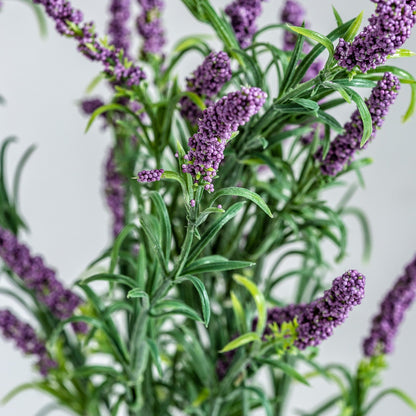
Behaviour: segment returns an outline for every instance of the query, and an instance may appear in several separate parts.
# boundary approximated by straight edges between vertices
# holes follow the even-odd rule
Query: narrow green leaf
[[[351,103],[351,98],[350,96],[342,86],[336,83],[335,83],[327,81],[322,85],[325,87],[333,89],[339,93],[344,99],[347,103]]]
[[[416,55],[416,53],[410,50],[400,48],[396,50],[396,51],[393,55],[389,55],[388,58],[388,59],[397,58],[407,57],[411,57]]]
[[[149,347],[149,350],[154,363],[156,366],[158,373],[160,377],[163,377],[163,373],[160,356],[159,351],[157,345],[155,341],[149,338],[146,338],[146,341]]]
[[[184,281],[190,281],[193,285],[197,291],[199,295],[201,303],[202,314],[204,319],[205,326],[208,326],[210,320],[211,312],[209,296],[203,283],[200,279],[192,275],[185,275],[181,276],[175,280],[175,283],[181,283]]]
[[[270,401],[267,397],[266,394],[261,388],[253,386],[243,386],[244,390],[249,391],[256,394],[257,398],[258,397],[263,408],[265,410],[266,416],[274,416],[274,414],[272,410],[272,405],[271,407]]]
[[[334,6],[332,6],[332,10],[338,27],[341,26],[342,26],[343,22],[341,17],[338,12]]]
[[[289,24],[287,24],[288,29],[293,32],[299,34],[300,34],[321,44],[322,45],[329,51],[330,57],[332,57],[334,53],[334,47],[330,39],[323,35],[315,31],[301,27],[293,26]]]
[[[233,310],[236,321],[237,326],[238,328],[242,333],[247,331],[245,313],[243,308],[239,300],[233,291],[231,291],[231,298]]]
[[[317,114],[317,118],[318,120],[332,128],[333,130],[339,134],[342,134],[344,131],[344,129],[336,119],[331,115],[322,110],[318,110]]]
[[[221,208],[215,207],[210,207],[201,212],[196,221],[196,226],[198,227],[207,219],[210,214],[221,214],[225,212],[225,210]]]
[[[114,243],[113,247],[111,251],[111,257],[109,269],[109,274],[113,274],[117,265],[117,262],[119,255],[120,250],[122,245],[124,241],[133,230],[138,230],[138,227],[134,224],[129,224],[124,227],[115,240]]]
[[[35,15],[38,24],[39,30],[41,37],[46,37],[47,33],[47,25],[45,17],[45,15],[42,9],[38,4],[34,4],[31,0],[21,0],[21,1],[29,6],[33,11]]]
[[[234,270],[251,267],[255,265],[253,262],[241,261],[225,260],[223,261],[218,261],[210,262],[198,265],[191,264],[190,266],[184,269],[184,273],[189,274],[197,274],[211,272],[227,271]]]
[[[94,78],[87,87],[86,89],[86,93],[89,94],[98,86],[101,81],[105,79],[105,74],[101,72],[100,74],[95,77]]]
[[[309,99],[299,98],[295,98],[290,100],[290,101],[294,102],[297,104],[301,105],[301,106],[311,110],[315,111],[319,110],[320,107],[318,103],[315,101]]]
[[[389,395],[393,395],[399,398],[411,408],[416,411],[416,404],[411,397],[399,389],[395,388],[388,388],[379,393],[369,404],[364,410],[363,413],[366,414],[384,397]]]
[[[189,255],[187,265],[191,264],[199,255],[203,250],[212,240],[225,224],[235,217],[240,210],[245,204],[245,202],[239,202],[234,204],[220,217],[215,221],[212,225],[201,237],[201,238],[195,246],[193,246]]]
[[[253,298],[255,302],[258,314],[258,319],[256,328],[256,332],[260,337],[263,333],[266,325],[267,313],[266,302],[263,294],[260,290],[255,284],[255,283],[248,279],[243,276],[237,274],[232,277],[236,282],[243,286],[249,291]]]
[[[257,333],[253,332],[249,332],[236,338],[230,342],[221,350],[218,352],[223,353],[233,350],[249,343],[262,340],[261,339],[260,337]]]
[[[136,288],[131,290],[127,293],[127,298],[144,298],[147,303],[148,306],[149,302],[149,295],[144,291],[140,289]]]
[[[202,110],[204,110],[206,107],[205,103],[201,98],[200,96],[195,93],[189,91],[185,91],[181,93],[180,96],[186,96]]]
[[[173,49],[173,52],[177,53],[182,52],[191,48],[195,46],[201,46],[201,44],[204,48],[207,44],[203,40],[204,38],[208,40],[213,37],[209,35],[196,35],[198,36],[190,35],[192,36],[187,36],[178,40]]]
[[[174,315],[176,314],[183,315],[198,322],[203,322],[203,321],[197,312],[193,309],[187,305],[180,301],[174,300],[162,300],[155,305],[150,311],[150,315],[155,317],[159,317],[169,315]]]
[[[105,281],[113,283],[120,284],[127,286],[133,289],[136,287],[136,283],[133,279],[128,276],[123,275],[119,274],[103,273],[99,273],[82,280],[81,280],[76,283],[79,287],[97,281]]]
[[[283,372],[294,379],[307,386],[311,386],[310,385],[306,378],[296,371],[294,367],[293,367],[281,360],[274,360],[266,358],[260,358],[257,360],[261,363],[266,364],[269,366],[278,368]]]
[[[261,209],[270,217],[273,218],[273,215],[270,210],[265,201],[256,193],[244,188],[238,187],[231,187],[227,188],[224,188],[214,193],[213,199],[211,201],[211,205],[219,198],[223,196],[239,196],[247,199],[254,203]]]
[[[362,11],[354,20],[350,27],[348,29],[345,33],[343,37],[346,42],[349,42],[353,40],[357,34],[361,25],[364,13],[364,11]]]
[[[84,366],[78,367],[74,369],[74,375],[77,377],[88,377],[96,375],[103,375],[117,379],[121,379],[121,373],[113,367],[104,366],[100,365],[88,365]]]

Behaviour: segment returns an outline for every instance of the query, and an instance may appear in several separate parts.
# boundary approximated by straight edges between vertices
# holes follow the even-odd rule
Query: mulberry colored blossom
[[[27,288],[34,291],[38,301],[46,306],[57,319],[66,319],[72,316],[75,309],[81,304],[81,300],[75,293],[68,289],[65,289],[61,282],[57,280],[55,272],[45,265],[41,257],[32,255],[27,247],[19,242],[14,234],[0,227],[0,257],[4,262],[16,275],[20,277]]]
[[[165,170],[161,169],[154,169],[152,170],[144,170],[139,172],[138,175],[138,182],[147,183],[158,181],[160,181],[161,177]]]
[[[306,27],[310,25],[304,21],[305,11],[299,3],[293,0],[287,0],[281,13],[281,20],[283,23],[287,23],[294,26],[301,26],[304,22]],[[322,69],[324,65],[321,60],[317,60],[309,67],[302,81],[305,82],[316,77]],[[290,31],[284,31],[284,39],[283,50],[290,51],[294,49],[298,35]],[[305,54],[311,51],[311,45],[305,42],[303,45],[303,51]]]
[[[109,24],[108,32],[110,36],[110,41],[112,45],[119,49],[123,49],[126,56],[129,56],[130,38],[130,31],[128,28],[127,23],[130,16],[130,0],[112,0],[110,6],[110,10],[111,18]]]
[[[250,46],[253,35],[257,32],[256,20],[260,15],[262,11],[262,6],[261,4],[263,0],[236,0],[226,7],[225,12],[230,18],[232,27],[235,33],[237,39],[241,47],[244,48]]]
[[[84,113],[88,115],[90,115],[96,110],[100,107],[104,105],[104,103],[101,99],[97,98],[93,98],[91,99],[84,99],[81,103],[81,107]]]
[[[212,105],[212,100],[219,92],[225,83],[229,81],[232,75],[231,71],[230,58],[225,52],[221,51],[217,53],[212,52],[205,58],[203,62],[193,73],[191,77],[187,78],[187,91],[192,92],[204,98],[207,106]],[[181,115],[188,120],[192,124],[196,124],[198,119],[202,116],[202,110],[189,98],[185,96],[180,100],[181,108]]]
[[[143,38],[144,42],[141,50],[145,53],[156,54],[160,54],[163,47],[166,42],[164,31],[160,17],[165,3],[161,0],[138,0],[143,12],[138,17],[136,23],[138,32]]]
[[[51,369],[56,367],[57,363],[49,357],[45,345],[45,343],[38,338],[34,330],[30,325],[19,320],[13,313],[8,310],[0,310],[0,329],[3,335],[7,339],[15,340],[14,341],[18,349],[29,355],[34,355],[38,357],[37,365],[41,374],[46,377]]]
[[[46,12],[55,22],[57,31],[61,34],[75,38],[78,43],[78,49],[88,58],[102,63],[104,67],[103,71],[111,80],[114,84],[131,86],[139,84],[145,77],[144,72],[138,67],[132,64],[126,59],[121,50],[114,47],[108,47],[99,42],[92,22],[83,22],[83,15],[79,10],[75,10],[69,2],[65,0],[32,0],[36,3],[45,7]]]
[[[400,48],[409,37],[412,29],[416,22],[416,0],[372,0],[377,6],[374,14],[370,17],[368,25],[355,38],[352,42],[347,42],[341,38],[336,48],[334,56],[340,66],[350,70],[357,66],[363,73],[386,62],[388,56],[394,54],[397,49]]]
[[[410,306],[416,297],[416,258],[414,258],[411,263],[406,266],[404,274],[398,279],[391,290],[387,294],[381,304],[379,314],[373,318],[372,325],[369,337],[365,339],[363,346],[364,354],[369,357],[379,354],[385,354],[393,352],[393,342],[399,326],[403,319],[406,311]]]
[[[334,280],[330,289],[325,291],[322,297],[308,304],[289,305],[285,307],[278,307],[267,310],[267,324],[275,323],[280,326],[284,322],[289,322],[297,318],[298,325],[297,332],[297,338],[294,345],[302,350],[309,346],[315,346],[320,344],[324,340],[331,336],[335,327],[343,323],[354,306],[360,304],[364,296],[365,278],[362,274],[354,270],[350,270]],[[265,331],[265,335],[270,335],[273,333],[269,327]]]
[[[114,157],[114,149],[111,149],[108,155],[105,166],[105,192],[107,204],[112,214],[113,225],[112,228],[114,237],[118,236],[125,224],[125,211],[124,207],[125,199],[125,191],[123,178],[117,170],[117,168]]]
[[[233,132],[250,120],[253,115],[257,114],[265,102],[267,94],[257,87],[248,88],[244,87],[241,91],[233,92],[223,97],[213,105],[204,110],[201,117],[198,121],[198,131],[188,140],[189,152],[184,156],[185,162],[182,166],[183,172],[191,174],[195,183],[202,183],[207,191],[213,192],[214,188],[212,183],[220,164],[224,158],[224,153],[225,147]]]
[[[363,128],[363,122],[357,109],[351,116],[351,120],[344,125],[345,132],[334,139],[331,143],[327,154],[324,160],[322,160],[322,148],[315,156],[322,161],[321,166],[321,172],[325,175],[334,176],[341,171],[346,163],[349,163],[355,152],[360,149],[360,143],[362,138]],[[371,115],[373,131],[371,138],[374,138],[378,127],[380,128],[389,109],[396,99],[400,85],[399,79],[391,73],[386,73],[383,77],[372,91],[370,97],[365,101]]]

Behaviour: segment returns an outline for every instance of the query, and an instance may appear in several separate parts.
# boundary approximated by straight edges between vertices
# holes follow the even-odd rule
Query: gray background
[[[41,40],[32,10],[21,2],[5,0],[3,10],[0,14],[0,94],[6,98],[8,105],[0,107],[0,136],[17,135],[20,141],[10,149],[8,172],[12,171],[19,155],[33,142],[38,146],[24,173],[20,195],[23,214],[32,231],[26,238],[36,252],[45,256],[49,265],[57,268],[62,279],[69,283],[79,277],[86,265],[109,242],[109,217],[102,197],[103,157],[110,140],[108,132],[101,132],[98,122],[88,134],[84,134],[86,119],[80,115],[76,102],[83,96],[87,85],[100,69],[98,64],[89,62],[77,52],[73,41],[58,36],[49,21],[49,36]],[[348,259],[332,269],[334,278],[348,268],[357,268],[368,277],[365,301],[336,332],[332,338],[322,344],[320,356],[323,363],[340,361],[354,368],[361,357],[361,341],[368,331],[370,317],[376,312],[378,302],[416,252],[416,194],[415,167],[416,157],[415,118],[404,125],[399,121],[409,102],[409,89],[405,85],[378,138],[366,149],[366,156],[374,158],[374,164],[364,170],[366,187],[357,191],[352,202],[367,212],[371,222],[373,238],[372,260],[364,264],[361,259],[362,241],[361,231],[353,219],[350,223]],[[396,340],[396,351],[389,359],[389,368],[384,374],[385,386],[398,386],[416,397],[414,381],[416,337],[414,333],[416,322],[416,308],[411,308]],[[354,0],[320,0],[315,2],[302,2],[308,9],[308,18],[313,28],[326,34],[335,26],[330,7],[333,3],[346,21],[364,9],[366,19],[372,13],[373,3]],[[24,359],[11,343],[0,341],[0,397],[18,384],[34,379],[29,359]],[[165,17],[170,47],[179,38],[190,33],[207,33],[207,28],[194,22],[179,0],[168,0]],[[287,415],[295,414],[297,408],[309,409],[335,389],[324,382],[317,382],[313,388],[295,387]],[[36,392],[26,392],[5,407],[0,408],[0,416],[32,415],[50,399]],[[82,7],[87,20],[93,18],[101,34],[105,30],[107,2],[85,0],[73,2],[75,6]],[[397,399],[389,398],[372,413],[379,415],[399,414],[405,416],[413,413]],[[264,5],[263,22],[274,23],[283,1],[271,0]],[[416,74],[415,57],[393,62]],[[192,58],[184,64],[182,79],[198,62]],[[347,119],[352,110],[344,106],[340,121]],[[416,35],[405,46],[416,51]],[[281,42],[281,33],[273,32],[272,42]],[[9,304],[2,295],[0,306]],[[218,6],[226,5],[227,1],[215,1]],[[64,415],[60,410],[53,415]]]

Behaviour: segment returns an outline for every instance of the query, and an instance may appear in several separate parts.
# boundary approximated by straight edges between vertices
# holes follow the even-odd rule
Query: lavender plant
[[[275,23],[259,29],[257,20],[262,10],[262,0],[236,0],[217,11],[208,0],[181,0],[195,19],[209,26],[217,39],[216,51],[204,38],[191,34],[168,51],[163,23],[163,0],[139,0],[139,14],[134,20],[141,42],[139,51],[132,51],[129,20],[134,18],[129,0],[113,0],[109,7],[108,37],[101,38],[88,20],[66,0],[33,0],[34,6],[52,20],[58,33],[75,41],[80,54],[103,65],[98,80],[109,83],[111,100],[87,97],[80,104],[88,118],[87,129],[99,119],[115,138],[105,158],[103,188],[112,219],[112,242],[88,265],[82,278],[66,289],[49,266],[23,242],[22,234],[27,228],[15,198],[21,171],[33,148],[29,148],[19,163],[15,182],[11,188],[5,176],[6,151],[14,140],[6,138],[0,150],[0,273],[9,283],[1,281],[0,292],[16,303],[16,308],[0,308],[0,330],[5,339],[13,341],[20,351],[35,358],[36,381],[14,388],[3,402],[32,387],[52,396],[58,405],[80,416],[162,415],[235,416],[262,409],[267,416],[285,415],[289,388],[294,381],[309,385],[316,375],[335,381],[341,392],[305,415],[320,415],[335,408],[343,415],[366,416],[386,395],[393,394],[416,410],[416,402],[398,388],[384,389],[374,396],[400,324],[416,295],[416,260],[412,261],[387,295],[363,345],[363,357],[355,371],[343,365],[322,363],[317,349],[344,322],[351,311],[364,301],[366,276],[356,270],[339,271],[337,263],[346,256],[348,230],[344,221],[347,213],[356,213],[367,231],[365,216],[358,208],[351,210],[347,196],[335,207],[326,201],[324,193],[330,187],[346,187],[341,178],[359,174],[369,163],[364,150],[384,121],[403,83],[411,87],[411,103],[404,119],[413,115],[416,99],[416,79],[407,71],[385,63],[390,57],[412,55],[402,47],[416,21],[416,1],[407,0],[372,0],[378,5],[367,26],[359,33],[363,14],[344,22],[334,8],[336,26],[327,36],[309,29],[302,6],[293,0],[283,1]],[[178,73],[177,65],[190,53],[197,53],[201,64],[189,74]],[[330,112],[346,102],[357,107],[344,127]],[[291,298],[282,298],[279,289],[290,279],[295,287]],[[280,33],[280,42],[272,44],[261,38],[268,31]],[[329,258],[324,248],[329,241],[338,251],[335,259]],[[262,367],[268,370],[269,378],[267,386],[258,376]],[[313,368],[312,374],[299,371],[300,362]],[[292,271],[285,268],[287,259],[297,265]],[[25,311],[30,323],[18,316]]]

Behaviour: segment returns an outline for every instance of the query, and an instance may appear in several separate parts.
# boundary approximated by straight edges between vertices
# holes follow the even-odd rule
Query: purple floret
[[[107,205],[112,213],[113,226],[112,227],[114,238],[118,236],[125,224],[125,210],[124,208],[126,193],[124,186],[124,182],[123,178],[117,170],[117,168],[114,157],[114,149],[110,149],[105,166],[105,192]]]
[[[416,297],[416,258],[414,258],[411,263],[406,266],[404,274],[398,279],[391,290],[387,294],[381,304],[379,314],[373,318],[372,325],[369,337],[365,339],[363,346],[364,354],[369,357],[381,354],[387,354],[392,352],[394,348],[393,343],[399,327],[403,319],[405,313]]]
[[[119,49],[123,49],[126,56],[129,56],[130,38],[130,31],[127,25],[130,14],[130,4],[131,0],[112,0],[110,7],[110,11],[111,17],[108,30],[110,41],[115,47]]]
[[[231,65],[229,56],[225,52],[221,51],[217,53],[212,52],[205,58],[203,62],[193,73],[191,77],[187,78],[187,91],[192,92],[205,99],[205,103],[207,107],[213,104],[212,100],[219,92],[225,83],[229,81],[232,75],[231,70]],[[185,96],[180,100],[181,110],[181,115],[188,120],[193,125],[197,124],[198,119],[202,116],[202,110],[189,98]]]
[[[346,164],[350,162],[355,152],[359,150],[363,132],[363,123],[358,110],[351,115],[351,120],[344,125],[345,132],[337,137],[331,142],[328,153],[323,161],[321,148],[316,155],[317,159],[321,160],[321,172],[325,175],[334,176],[341,171]],[[396,99],[400,85],[399,79],[391,73],[385,73],[383,77],[372,91],[370,97],[365,101],[371,115],[373,131],[371,138],[372,140],[375,136],[378,127],[380,128],[389,109]]]
[[[61,320],[66,319],[72,316],[76,308],[80,305],[82,301],[75,293],[68,289],[65,289],[61,282],[57,280],[55,272],[45,265],[41,257],[32,255],[27,247],[19,242],[14,234],[0,227],[0,257],[11,270],[13,272],[20,277],[27,288],[34,291],[38,301],[46,306],[56,318]]]
[[[297,338],[294,343],[295,346],[302,350],[309,346],[315,346],[320,344],[324,340],[331,336],[334,328],[344,322],[352,308],[361,303],[364,296],[365,278],[362,274],[354,270],[350,270],[333,280],[332,286],[329,290],[325,291],[322,297],[308,304],[289,305],[285,307],[278,307],[267,310],[267,323],[270,324],[276,323],[279,327],[284,322],[289,322],[297,318],[298,325],[297,332]],[[273,334],[270,327],[267,327],[264,334],[269,335]]]
[[[78,50],[91,60],[101,62],[104,67],[103,71],[110,79],[114,84],[130,86],[137,85],[146,77],[143,71],[138,67],[134,65],[126,59],[121,50],[113,46],[109,47],[105,46],[99,41],[92,22],[83,22],[83,17],[81,12],[74,9],[68,1],[64,0],[32,0],[36,3],[44,6],[47,14],[55,21],[58,32],[62,34],[76,39],[78,43]],[[76,27],[71,27],[68,23],[69,22]]]
[[[84,99],[81,103],[81,107],[83,111],[86,115],[90,115],[96,110],[100,107],[104,105],[104,103],[101,99],[97,98],[93,98],[91,99]]]
[[[355,38],[352,42],[347,42],[341,38],[338,45],[335,50],[334,58],[337,60],[339,65],[349,70],[358,67],[363,73],[386,62],[387,57],[394,54],[398,48],[400,48],[409,37],[412,29],[416,22],[416,0],[372,0],[377,6],[374,14],[370,18],[368,24]]]
[[[49,357],[45,345],[45,343],[38,338],[34,330],[30,325],[19,320],[13,313],[8,310],[0,310],[0,329],[3,335],[7,339],[14,340],[16,347],[28,355],[34,355],[38,357],[37,365],[40,373],[45,377],[51,369],[57,367],[57,363]]]
[[[249,88],[244,87],[241,91],[229,93],[214,104],[203,111],[202,116],[198,121],[198,131],[189,139],[188,144],[190,149],[188,153],[184,156],[185,162],[182,166],[183,172],[191,174],[195,182],[204,186],[206,191],[213,192],[214,188],[212,182],[223,159],[225,147],[233,132],[250,120],[250,118],[258,112],[265,102],[267,94],[260,89],[255,87]]]
[[[154,169],[152,170],[144,170],[139,172],[137,181],[143,183],[149,183],[151,182],[160,181],[161,177],[165,170],[161,169]]]
[[[225,8],[225,12],[230,18],[232,27],[235,33],[237,39],[241,47],[244,48],[250,46],[253,36],[257,31],[256,20],[260,15],[262,11],[262,7],[261,4],[263,0],[236,0]]]
[[[143,38],[143,42],[142,51],[145,53],[156,54],[160,54],[164,45],[166,42],[163,26],[162,27],[161,13],[164,7],[164,2],[161,0],[139,0],[142,10],[141,14],[138,17],[136,23],[137,29],[139,33]]]
[[[304,19],[306,13],[302,6],[297,2],[293,0],[287,0],[281,13],[281,20],[283,23],[287,23],[294,26],[302,26],[303,22],[307,28],[310,25]],[[324,65],[321,60],[317,60],[309,67],[302,81],[305,82],[316,77],[322,69]],[[291,51],[294,49],[298,35],[290,31],[284,31],[284,38],[283,49],[287,51]],[[306,55],[312,49],[311,45],[305,42],[303,45],[303,51]]]

